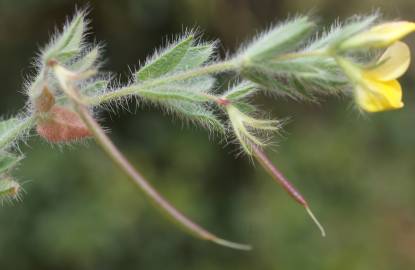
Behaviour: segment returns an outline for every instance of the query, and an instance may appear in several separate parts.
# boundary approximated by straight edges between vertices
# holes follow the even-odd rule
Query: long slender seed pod
[[[327,235],[324,228],[314,215],[309,206],[309,205],[302,195],[300,194],[290,181],[288,181],[285,177],[270,160],[264,152],[256,145],[252,144],[252,148],[254,155],[257,160],[261,165],[274,180],[284,188],[291,197],[296,201],[303,206],[311,218],[320,230],[323,237]]]

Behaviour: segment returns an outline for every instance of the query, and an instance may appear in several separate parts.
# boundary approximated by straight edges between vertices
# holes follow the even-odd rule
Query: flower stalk
[[[128,160],[120,151],[105,133],[105,132],[99,124],[93,117],[83,102],[82,103],[83,98],[73,84],[74,81],[65,76],[66,70],[63,74],[59,74],[64,68],[56,63],[54,63],[52,67],[57,75],[57,78],[61,76],[60,85],[68,95],[79,115],[91,132],[95,140],[102,149],[121,170],[129,176],[129,177],[144,193],[158,208],[162,210],[182,227],[191,234],[201,239],[209,241],[230,248],[242,250],[249,250],[252,248],[248,245],[232,242],[221,238],[211,233],[192,221],[172,205],[158,193],[132,164]]]

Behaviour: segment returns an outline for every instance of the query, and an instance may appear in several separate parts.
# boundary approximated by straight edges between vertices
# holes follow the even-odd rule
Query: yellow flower
[[[358,34],[345,41],[340,45],[339,50],[345,50],[359,48],[369,47],[373,47],[382,48],[388,46],[401,39],[407,35],[415,31],[415,23],[406,21],[398,21],[392,22],[385,23],[375,26],[368,30]]]
[[[402,96],[402,89],[400,83],[396,80],[403,75],[409,67],[410,61],[410,49],[405,43],[398,41],[386,49],[384,53],[378,60],[374,67],[367,69],[361,69],[347,60],[343,59],[338,59],[339,65],[343,68],[345,72],[356,84],[355,93],[356,103],[364,110],[370,112],[376,112],[401,108],[403,107]]]

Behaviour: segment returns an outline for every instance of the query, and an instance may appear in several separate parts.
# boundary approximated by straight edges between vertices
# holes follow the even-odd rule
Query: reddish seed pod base
[[[53,105],[49,112],[50,116],[46,119],[40,121],[37,125],[36,129],[38,134],[45,139],[50,142],[55,143],[61,143],[70,142],[85,138],[92,136],[92,133],[81,119],[78,114],[62,106]]]

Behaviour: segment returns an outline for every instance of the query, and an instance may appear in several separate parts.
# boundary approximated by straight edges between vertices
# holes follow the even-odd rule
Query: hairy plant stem
[[[296,189],[285,177],[270,160],[267,156],[257,145],[251,144],[253,151],[255,157],[260,164],[274,180],[276,182],[284,188],[288,193],[296,201],[303,206],[311,218],[320,230],[323,237],[326,235],[325,231],[323,227],[314,215],[309,206],[307,202],[304,198]]]
[[[141,89],[142,90],[160,85],[181,81],[198,77],[211,74],[216,74],[225,72],[230,71],[237,70],[239,66],[237,60],[229,60],[208,65],[174,74],[143,82],[139,84],[131,85],[124,87],[112,92],[109,92],[99,96],[90,98],[86,98],[85,101],[92,106],[118,99],[119,98],[139,93]]]
[[[118,149],[106,134],[105,132],[99,124],[93,117],[86,106],[78,100],[82,100],[78,91],[71,86],[63,91],[70,93],[68,96],[71,100],[80,116],[92,133],[98,144],[117,166],[127,174],[130,178],[158,208],[162,210],[177,222],[177,224],[193,235],[204,240],[207,240],[226,247],[242,250],[249,250],[252,248],[248,245],[232,242],[218,237],[192,221],[173,206],[156,191],[149,183],[131,164],[128,160]]]
[[[150,80],[140,83],[126,86],[115,91],[105,93],[101,95],[84,99],[87,104],[94,106],[128,96],[135,95],[139,95],[141,91],[161,85],[194,78],[206,75],[217,74],[230,71],[238,71],[245,64],[246,59],[235,58],[229,60],[223,61],[176,73],[166,76]],[[319,50],[314,51],[290,53],[283,54],[274,59],[274,61],[284,61],[298,58],[318,56],[331,56],[327,51]]]
[[[330,54],[325,50],[316,50],[312,51],[309,51],[297,52],[282,54],[278,56],[273,60],[277,61],[282,61],[295,59],[308,57],[325,56],[330,56]]]

